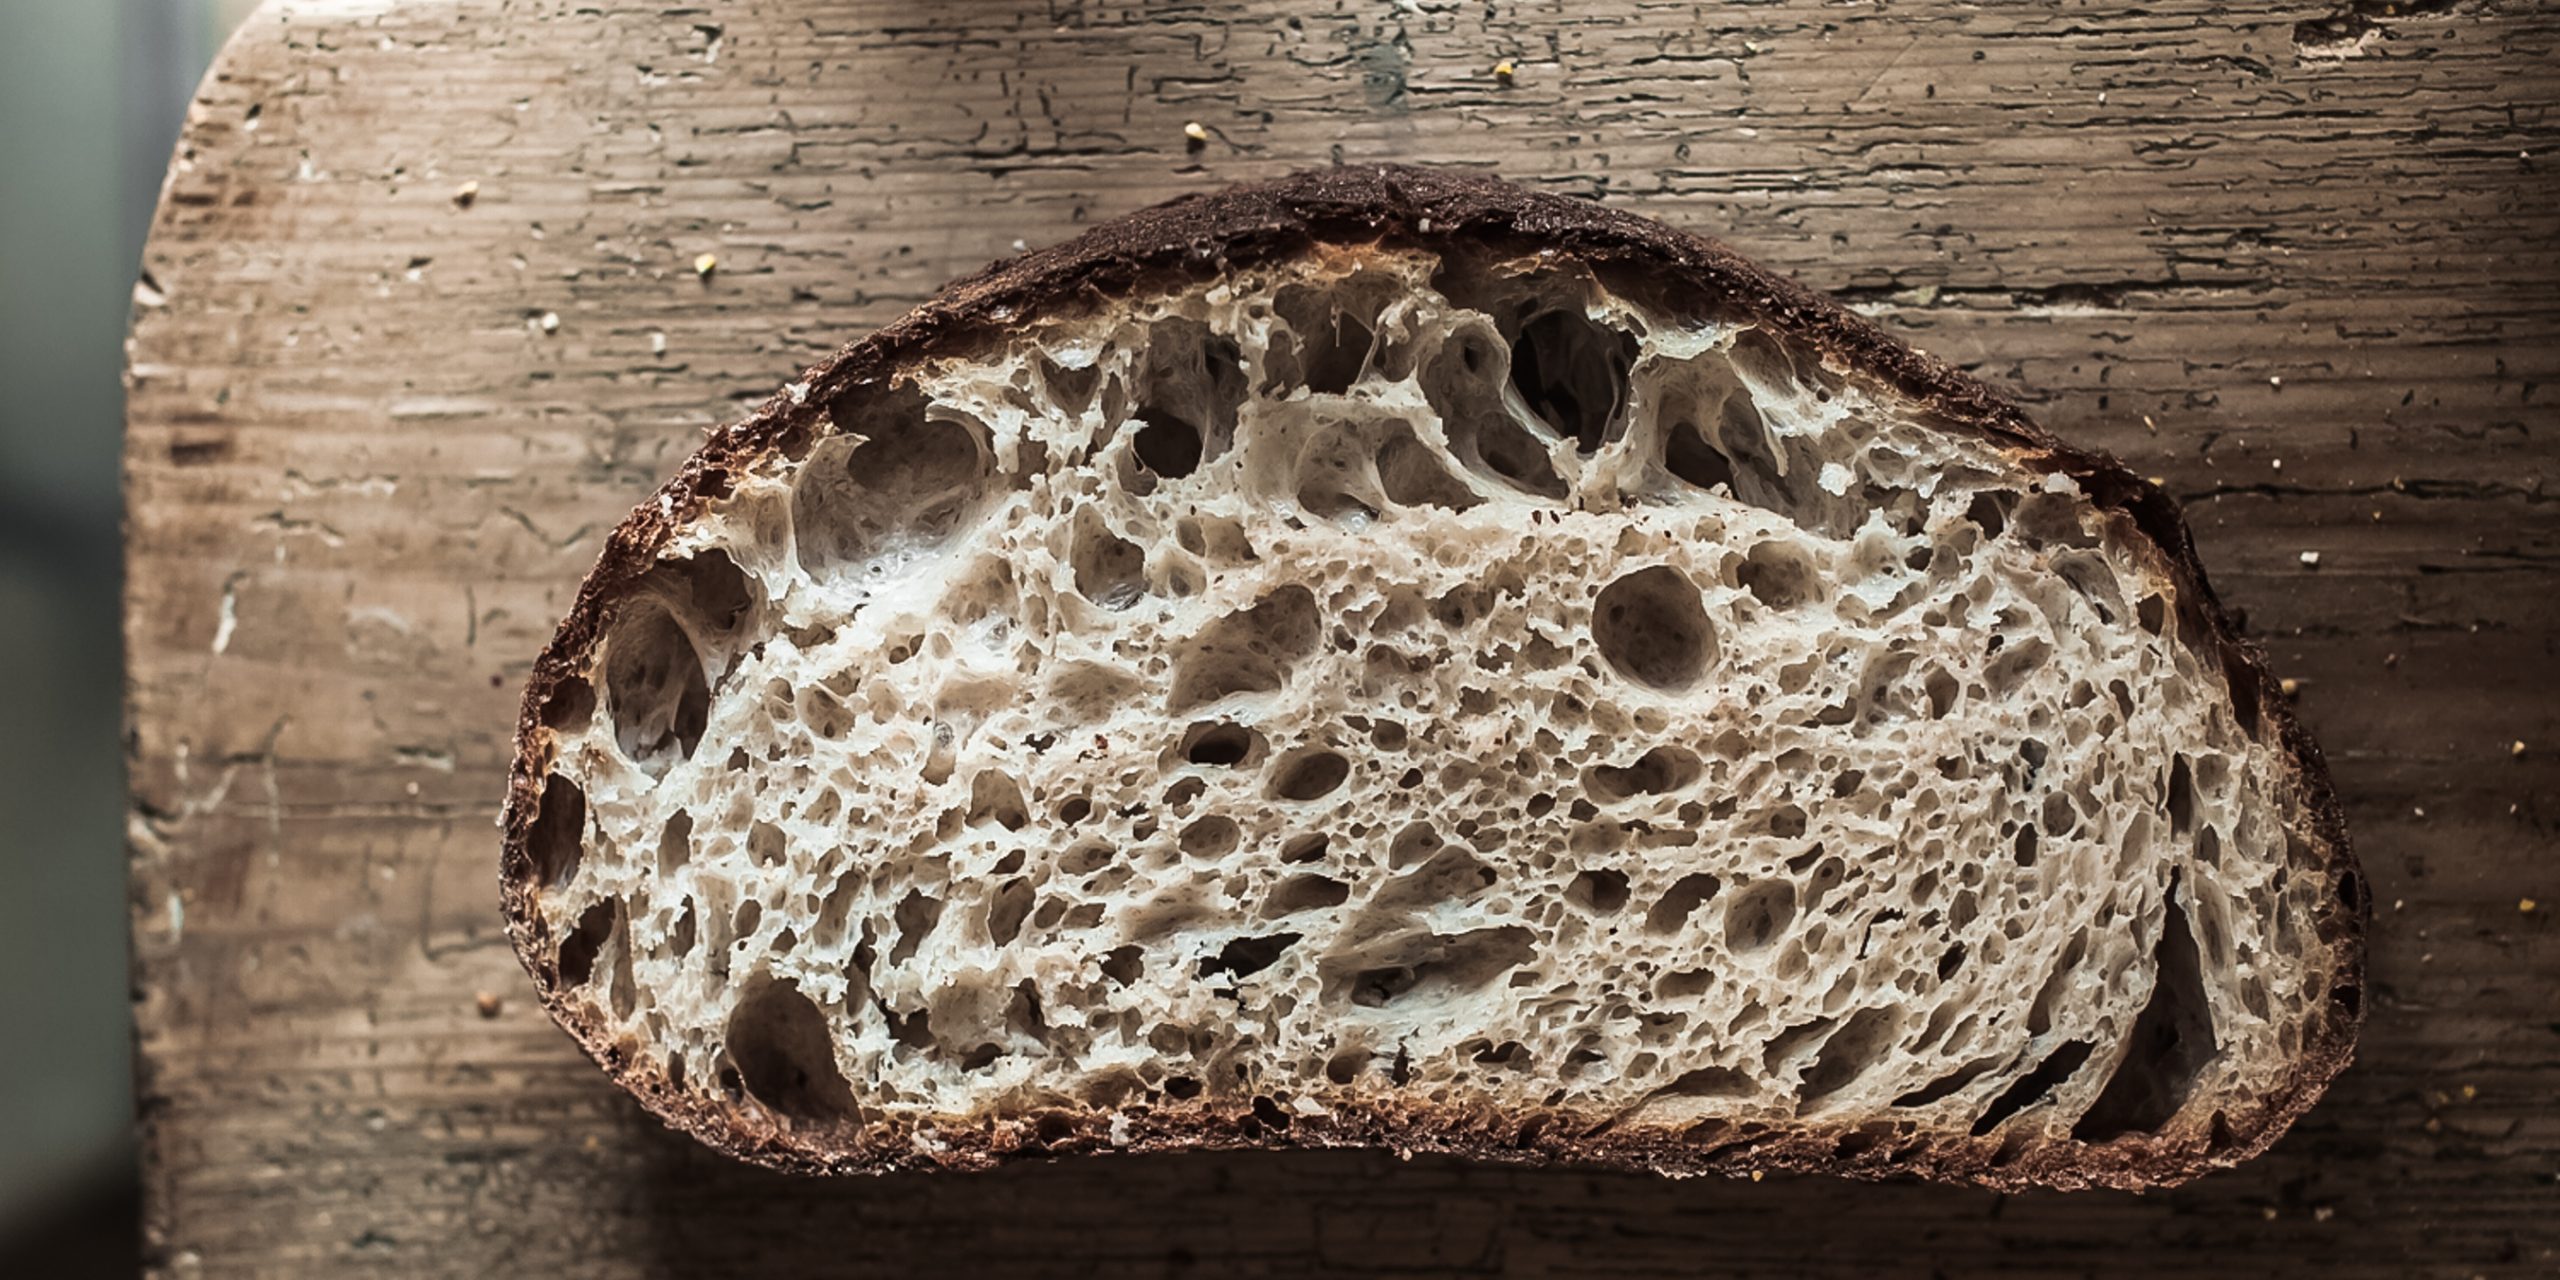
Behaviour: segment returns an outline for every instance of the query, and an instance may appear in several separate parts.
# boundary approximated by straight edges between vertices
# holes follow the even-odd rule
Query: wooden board
[[[2547,1274],[2560,1265],[2560,652],[2560,20],[2530,2],[2303,8],[2177,0],[2131,9],[1940,4],[1398,3],[623,3],[336,0],[262,11],[229,46],[192,109],[136,293],[128,450],[132,910],[151,1268],[163,1275],[1296,1274],[1327,1271],[1819,1274]],[[2119,451],[2186,501],[2218,588],[2251,617],[2332,758],[2379,904],[2364,1052],[2324,1105],[2264,1160],[2169,1194],[2020,1195],[1809,1180],[1686,1183],[1352,1154],[1084,1160],[973,1177],[799,1182],[735,1166],[658,1131],[545,1021],[498,929],[494,827],[518,685],[609,527],[713,425],[963,270],[1161,197],[1340,158],[1474,163],[1724,236],[2010,391],[2066,435]]]

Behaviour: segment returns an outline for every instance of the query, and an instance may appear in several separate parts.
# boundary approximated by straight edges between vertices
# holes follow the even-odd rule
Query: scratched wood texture
[[[127,450],[132,899],[149,1266],[156,1275],[549,1275],[1547,1273],[2549,1275],[2560,1262],[2560,681],[2560,181],[2560,18],[2532,3],[2086,5],[1533,3],[731,3],[335,0],[260,12],[226,50],[192,108],[136,291]],[[2067,435],[2121,452],[2185,501],[2218,586],[2268,642],[2332,760],[2377,897],[2369,1026],[2358,1066],[2272,1155],[2171,1194],[2018,1195],[1810,1180],[1692,1183],[1349,1154],[1086,1160],[966,1177],[800,1182],[735,1166],[659,1132],[545,1021],[499,931],[494,826],[518,685],[608,528],[712,426],[965,269],[1165,196],[1309,165],[1362,158],[1470,163],[1721,235],[2003,387]]]

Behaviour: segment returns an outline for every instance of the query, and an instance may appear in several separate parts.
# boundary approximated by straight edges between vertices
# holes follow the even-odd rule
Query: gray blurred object
[[[252,7],[246,0],[0,0],[8,34],[0,48],[0,264],[0,434],[0,726],[0,881],[0,1081],[0,1273],[40,1262],[49,1274],[91,1274],[101,1259],[130,1261],[131,1099],[120,752],[119,483],[122,342],[139,248],[187,101],[224,33]]]

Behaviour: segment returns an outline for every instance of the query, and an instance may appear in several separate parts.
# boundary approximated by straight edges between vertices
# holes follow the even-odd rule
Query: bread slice
[[[1346,167],[1157,206],[962,281],[717,434],[615,532],[528,685],[504,824],[503,900],[514,942],[558,1022],[652,1112],[725,1152],[794,1171],[956,1167],[1062,1152],[1345,1145],[1662,1170],[1902,1173],[2002,1187],[2167,1184],[2246,1157],[2275,1139],[2347,1061],[2360,1016],[2363,892],[2320,758],[2214,600],[2170,500],[2109,458],[2060,443],[1983,388],[1714,243],[1611,210],[1453,172]]]

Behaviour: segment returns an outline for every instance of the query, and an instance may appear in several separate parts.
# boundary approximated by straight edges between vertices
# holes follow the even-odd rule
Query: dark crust
[[[1171,201],[1096,227],[1071,241],[994,264],[807,372],[796,394],[775,395],[749,418],[716,432],[661,490],[616,528],[526,686],[503,821],[502,900],[510,936],[553,1017],[622,1085],[665,1122],[730,1155],[789,1172],[880,1172],[913,1167],[970,1168],[1070,1152],[1360,1146],[1486,1159],[1691,1173],[1823,1172],[1868,1177],[1911,1175],[2002,1189],[2166,1186],[2257,1155],[2309,1109],[2350,1059],[2363,1014],[2363,951],[2370,906],[2323,757],[2270,678],[2262,649],[2242,637],[2213,594],[2173,500],[2109,456],[2062,442],[1979,383],[1714,241],[1589,202],[1538,193],[1481,174],[1392,166],[1330,168]],[[2176,582],[2183,633],[2218,654],[2245,722],[2250,703],[2285,748],[2306,818],[2304,873],[2326,878],[2316,932],[2329,963],[2326,998],[2290,1076],[2263,1097],[2233,1100],[2204,1121],[2185,1111],[2160,1133],[2093,1144],[2043,1136],[2024,1142],[1883,1125],[1865,1129],[1792,1123],[1614,1131],[1599,1117],[1558,1112],[1490,1113],[1379,1096],[1331,1106],[1331,1115],[1276,1125],[1240,1099],[1036,1112],[934,1130],[931,1151],[900,1125],[799,1131],[756,1106],[671,1087],[654,1063],[617,1042],[557,979],[555,941],[541,920],[528,838],[555,745],[540,716],[563,683],[580,678],[600,635],[677,530],[727,491],[731,476],[778,453],[795,456],[827,425],[826,405],[850,386],[881,382],[927,358],[963,354],[1032,318],[1062,315],[1296,256],[1322,246],[1405,248],[1514,256],[1547,252],[1670,314],[1748,320],[1896,389],[1955,429],[1989,434],[2026,467],[2074,476],[2099,507],[2119,513],[2160,551],[2158,568]]]

